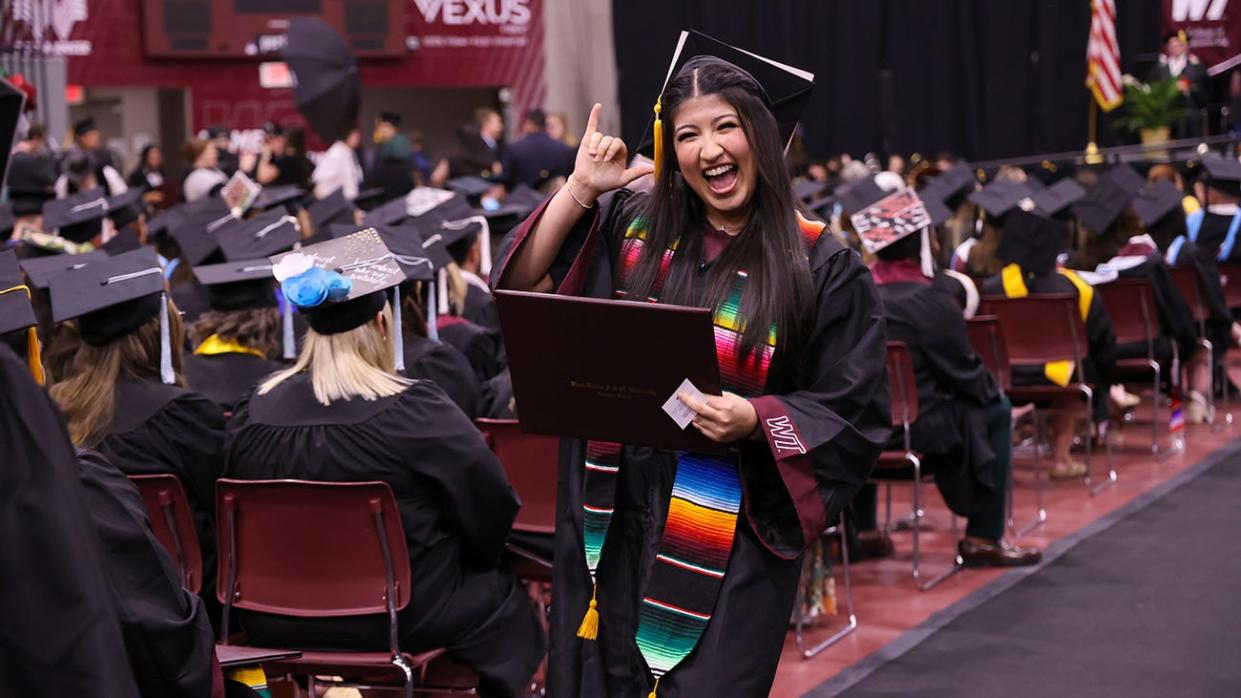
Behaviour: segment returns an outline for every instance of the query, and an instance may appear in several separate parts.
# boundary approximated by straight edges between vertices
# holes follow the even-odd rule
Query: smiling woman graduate
[[[561,450],[549,686],[555,696],[763,696],[773,681],[797,587],[803,551],[833,521],[863,483],[888,436],[890,419],[884,356],[884,326],[875,287],[859,257],[798,212],[782,154],[812,86],[810,75],[688,31],[682,38],[656,109],[654,167],[628,165],[626,144],[597,130],[601,106],[593,107],[569,183],[504,240],[495,277],[500,287],[606,298],[628,298],[714,309],[716,347],[725,393],[700,402],[682,398],[697,414],[692,424],[711,439],[732,445],[728,457],[662,451],[610,443],[574,442]],[[624,188],[650,173],[656,181],[649,196]],[[631,361],[657,361],[668,348],[653,342],[648,356],[625,357]]]

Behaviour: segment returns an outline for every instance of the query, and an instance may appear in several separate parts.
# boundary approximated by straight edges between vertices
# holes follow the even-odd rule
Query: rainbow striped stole
[[[735,458],[710,456],[683,452],[677,455],[677,467],[667,518],[649,586],[641,601],[635,641],[656,680],[668,672],[693,651],[707,627],[726,573],[741,504],[742,487]],[[739,343],[746,324],[739,309],[748,274],[740,270],[728,295],[714,313],[715,341],[723,388],[746,397],[762,394],[776,344],[776,330],[772,327],[767,343],[742,360]],[[593,583],[614,507],[616,479],[619,469],[620,444],[590,441],[587,445],[583,506],[585,560]],[[618,286],[622,286],[641,255],[647,236],[643,219],[630,223],[621,246]],[[678,245],[675,241],[663,254],[660,273],[648,300],[655,303]],[[797,217],[809,250],[817,241],[825,226]],[[588,617],[596,609],[594,593]],[[617,290],[617,298],[624,298],[624,291]]]

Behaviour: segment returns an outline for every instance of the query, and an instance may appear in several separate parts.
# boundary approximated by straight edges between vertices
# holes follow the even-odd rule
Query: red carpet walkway
[[[930,591],[919,593],[910,574],[911,540],[909,532],[895,532],[896,554],[892,559],[859,563],[852,568],[858,630],[811,660],[802,660],[790,631],[771,696],[787,697],[800,696],[917,626],[934,613],[966,597],[1003,574],[1005,570],[965,570]],[[1186,453],[1160,462],[1150,454],[1150,423],[1141,420],[1124,428],[1123,442],[1113,453],[1119,480],[1115,486],[1093,497],[1080,481],[1049,483],[1044,490],[1048,521],[1018,542],[1043,547],[1072,534],[1165,481],[1241,435],[1241,424],[1227,426],[1215,434],[1208,426],[1188,427]],[[934,530],[922,536],[923,576],[928,579],[949,566],[955,549],[949,533],[949,515],[933,485],[927,485],[927,518]],[[1033,516],[1032,461],[1015,461],[1015,516],[1019,527]],[[909,509],[910,485],[899,484],[894,491],[893,519]],[[809,645],[839,628],[839,618],[808,633]],[[1095,463],[1106,468],[1104,455],[1098,452]],[[1237,419],[1241,423],[1241,406],[1236,407]]]

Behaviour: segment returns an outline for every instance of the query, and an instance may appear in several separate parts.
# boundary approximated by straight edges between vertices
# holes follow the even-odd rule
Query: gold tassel
[[[654,108],[655,119],[653,128],[654,150],[654,166],[655,170],[654,175],[655,180],[659,181],[661,174],[663,162],[663,151],[664,147],[663,134],[663,127],[661,119],[662,105],[661,107],[662,95],[658,99]]]
[[[661,678],[657,677],[651,690],[649,694],[648,693],[648,698],[656,698],[656,695],[660,679]]]
[[[589,603],[589,607],[585,614],[577,632],[577,637],[588,640],[596,640],[598,634],[599,614],[597,610],[597,582],[592,585],[592,597]]]
[[[45,380],[41,358],[40,347],[37,332],[35,327],[29,327],[27,334],[27,355],[29,368],[36,382],[40,385],[44,385]]]

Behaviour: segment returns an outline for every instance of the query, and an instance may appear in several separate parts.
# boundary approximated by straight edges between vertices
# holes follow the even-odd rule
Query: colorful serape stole
[[[1001,280],[1005,296],[1009,298],[1020,298],[1028,296],[1029,292],[1024,280],[1023,272],[1019,265],[1014,263],[1001,268]],[[1083,322],[1086,320],[1093,300],[1093,288],[1073,271],[1066,269],[1057,269],[1056,272],[1068,279],[1078,291],[1079,311]],[[1067,387],[1073,375],[1074,362],[1067,360],[1046,363],[1044,367],[1044,375],[1050,382],[1061,387]]]
[[[709,623],[727,568],[741,504],[742,485],[735,459],[682,452],[677,455],[677,466],[667,518],[648,590],[642,598],[635,641],[657,682],[693,651]],[[766,343],[743,360],[740,350],[745,321],[740,314],[740,304],[748,275],[740,270],[729,294],[714,313],[715,341],[723,388],[746,397],[762,394],[776,343],[776,332],[773,326]],[[584,507],[584,552],[593,583],[613,509],[620,444],[593,442],[587,444]],[[647,236],[642,219],[635,219],[628,228],[621,248],[619,276],[622,284],[640,257]],[[596,595],[594,591],[578,637],[595,639],[598,620]],[[660,273],[649,300],[655,303],[677,248],[676,241],[663,254]],[[799,218],[799,224],[810,250],[825,227]]]

